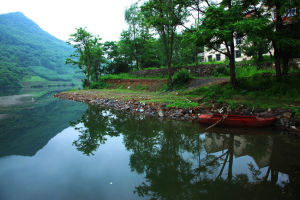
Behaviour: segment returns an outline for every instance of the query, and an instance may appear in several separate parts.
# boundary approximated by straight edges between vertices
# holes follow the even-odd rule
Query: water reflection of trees
[[[89,106],[89,107],[78,121],[70,122],[70,125],[75,127],[75,128],[80,134],[77,140],[72,143],[78,150],[82,152],[86,155],[93,155],[93,151],[94,153],[102,143],[103,145],[107,139],[106,136],[118,136],[119,134],[112,124],[115,117],[112,113],[99,107],[95,106]]]
[[[299,193],[297,189],[299,185],[299,161],[294,161],[299,157],[299,153],[294,152],[300,145],[289,141],[285,141],[279,136],[250,136],[210,133],[202,134],[197,125],[178,121],[164,121],[132,115],[124,115],[114,111],[108,111],[95,107],[90,107],[79,121],[73,124],[83,123],[84,127],[78,127],[81,134],[74,144],[77,149],[88,155],[92,154],[101,144],[105,143],[107,135],[114,136],[123,135],[124,144],[128,151],[133,152],[130,156],[130,169],[140,174],[145,174],[145,179],[143,183],[136,187],[135,191],[139,196],[154,199],[252,199],[296,199]],[[241,174],[234,173],[235,160],[246,155],[252,157],[254,161],[249,163],[248,170]],[[279,183],[279,171],[289,175],[289,182]]]

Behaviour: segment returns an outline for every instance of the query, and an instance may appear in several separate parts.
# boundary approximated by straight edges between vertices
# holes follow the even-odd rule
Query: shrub
[[[90,85],[90,88],[93,89],[99,89],[108,88],[109,86],[110,85],[103,80],[104,79],[100,79],[96,82],[92,82]]]
[[[191,78],[191,76],[188,70],[186,69],[181,69],[181,70],[177,72],[172,76],[174,87],[174,88],[178,88],[176,89],[183,87]]]
[[[226,76],[230,75],[230,70],[228,66],[224,65],[219,65],[214,69],[213,74],[215,76]]]

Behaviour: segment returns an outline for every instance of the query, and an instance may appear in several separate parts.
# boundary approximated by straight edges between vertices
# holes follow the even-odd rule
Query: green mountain
[[[81,74],[77,70],[75,67],[65,65],[65,58],[69,56],[73,51],[72,47],[43,30],[35,23],[19,12],[4,14],[0,15],[0,89],[15,87],[20,87],[23,85],[35,85],[32,83],[43,85],[42,83],[56,83],[58,82],[68,84],[72,83],[72,81],[80,79]]]

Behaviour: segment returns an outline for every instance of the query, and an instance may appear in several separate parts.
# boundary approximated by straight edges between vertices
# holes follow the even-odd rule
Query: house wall
[[[201,57],[205,59],[203,60],[204,59],[200,60],[203,62],[216,61],[222,61],[226,60],[226,56],[223,54],[212,49],[208,49],[206,46],[204,49],[204,52],[199,54],[200,59]],[[237,43],[236,44],[236,39],[234,40],[235,46],[235,56],[236,56],[237,51],[239,51],[240,55],[239,57],[236,57],[235,58],[236,61],[249,60],[252,58],[247,56],[240,50],[240,49],[236,47]],[[223,52],[226,52],[226,48],[225,44],[221,44],[219,50]],[[217,59],[217,55],[219,54],[220,58],[220,60]],[[241,42],[243,42],[242,39]],[[210,59],[211,57],[211,61]]]

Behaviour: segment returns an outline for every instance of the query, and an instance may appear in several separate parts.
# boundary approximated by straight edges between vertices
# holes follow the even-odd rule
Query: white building
[[[200,59],[201,62],[221,61],[224,61],[226,58],[227,57],[223,54],[222,54],[219,52],[212,49],[208,49],[206,46],[203,53],[199,53],[198,55]],[[246,59],[250,61],[251,57],[248,57],[244,54],[241,51],[237,46],[238,45],[242,43],[242,39],[240,38],[236,38],[238,39],[234,39],[235,47],[235,60],[237,61],[241,61]],[[221,44],[217,46],[218,49],[223,52],[226,52],[226,48],[225,44]]]

